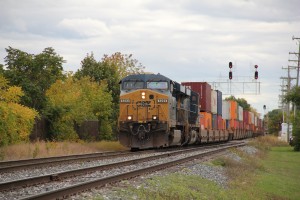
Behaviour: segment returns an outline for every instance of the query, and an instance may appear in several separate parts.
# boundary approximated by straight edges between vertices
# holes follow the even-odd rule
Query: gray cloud
[[[279,92],[280,77],[286,74],[280,67],[288,64],[288,52],[297,50],[296,42],[291,39],[293,35],[300,37],[300,8],[296,0],[282,1],[278,0],[250,1],[231,0],[226,2],[219,0],[210,1],[206,0],[202,1],[182,0],[174,2],[153,0],[141,1],[137,0],[125,1],[112,0],[108,1],[88,1],[74,0],[50,1],[26,0],[22,1],[10,0],[1,0],[0,6],[0,57],[4,58],[6,54],[5,48],[11,46],[32,53],[39,53],[46,47],[51,46],[66,60],[65,69],[75,71],[80,67],[80,61],[89,53],[93,51],[96,58],[100,60],[103,54],[111,54],[117,51],[124,53],[133,53],[134,57],[146,66],[146,71],[158,72],[178,81],[215,81],[222,77],[226,79],[228,75],[228,62],[233,61],[236,65],[233,77],[244,76],[253,77],[254,73],[253,65],[258,63],[260,79],[262,83],[262,95],[253,97],[246,97],[258,106],[260,102],[269,102],[271,108],[277,108],[277,96]]]

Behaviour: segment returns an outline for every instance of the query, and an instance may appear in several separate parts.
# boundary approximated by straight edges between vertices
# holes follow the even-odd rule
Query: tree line
[[[0,146],[16,143],[16,142],[29,140],[29,135],[33,127],[36,118],[45,117],[48,121],[50,125],[47,139],[52,140],[77,140],[78,136],[74,128],[86,120],[99,120],[101,139],[108,140],[114,138],[116,131],[117,119],[119,111],[119,81],[124,77],[128,75],[143,72],[144,66],[130,54],[129,55],[118,52],[111,55],[104,55],[98,62],[94,57],[93,53],[87,54],[85,58],[81,61],[81,67],[74,74],[68,73],[64,73],[63,65],[66,61],[51,47],[45,48],[41,53],[34,55],[12,47],[6,48],[7,55],[4,59],[4,65],[0,64]],[[283,98],[287,102],[293,102],[297,109],[296,114],[291,116],[291,120],[293,123],[293,131],[295,150],[300,150],[300,87],[295,87]],[[268,113],[263,119],[268,119],[269,134],[278,134],[281,128],[282,118],[282,111],[277,109]],[[228,98],[235,100],[246,110],[256,111],[249,105],[245,99],[235,99],[233,96]]]
[[[7,55],[4,60],[5,65],[0,65],[0,146],[16,143],[16,142],[29,140],[29,135],[33,127],[36,118],[45,117],[49,123],[49,131],[47,135],[47,139],[52,140],[77,140],[78,136],[74,128],[76,126],[80,126],[85,120],[98,120],[100,125],[100,133],[101,139],[111,139],[115,137],[118,112],[119,96],[119,81],[124,77],[130,74],[140,73],[145,69],[143,65],[133,58],[132,54],[127,55],[117,52],[111,55],[104,55],[98,62],[94,57],[93,53],[87,55],[81,62],[81,67],[74,73],[65,73],[63,69],[63,65],[66,61],[51,47],[46,48],[40,53],[35,55],[10,47],[6,48]]]

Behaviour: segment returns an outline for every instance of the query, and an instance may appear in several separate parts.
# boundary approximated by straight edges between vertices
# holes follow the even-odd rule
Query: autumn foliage
[[[74,140],[79,139],[74,127],[79,126],[86,120],[99,120],[100,126],[100,132],[108,138],[111,134],[111,127],[109,123],[109,118],[112,112],[111,104],[112,100],[111,94],[107,92],[107,86],[105,82],[99,84],[95,82],[91,81],[90,77],[85,77],[78,80],[71,76],[69,76],[65,81],[58,80],[47,90],[46,95],[48,99],[47,110],[48,119],[51,119],[51,135],[52,139],[63,140]]]
[[[34,120],[38,115],[37,111],[29,108],[18,103],[20,99],[24,94],[20,87],[13,86],[9,86],[7,80],[0,74],[0,89],[1,87],[0,94],[0,146],[17,143],[19,141],[24,141],[28,140],[30,134],[34,124]]]

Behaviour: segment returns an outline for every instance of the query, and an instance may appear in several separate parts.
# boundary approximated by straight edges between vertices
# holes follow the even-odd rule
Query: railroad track
[[[214,154],[229,148],[245,145],[245,142],[221,144],[207,147],[201,147],[178,150],[167,152],[157,153],[157,155],[151,155],[143,158],[133,159],[121,162],[112,163],[110,164],[61,172],[54,174],[50,174],[38,177],[32,177],[28,179],[7,182],[0,184],[0,190],[7,190],[2,192],[6,197],[10,189],[16,190],[21,187],[20,193],[24,192],[25,185],[35,185],[41,183],[45,185],[39,187],[43,187],[49,183],[51,183],[58,186],[56,188],[48,192],[41,190],[37,192],[33,195],[29,194],[28,195],[20,194],[19,199],[55,199],[59,197],[63,197],[93,188],[105,185],[106,184],[111,183],[130,178],[162,169],[181,163],[191,160]],[[82,176],[74,181],[72,177],[78,177]],[[100,178],[94,178],[96,177],[102,177]],[[60,185],[61,182],[63,186]],[[0,196],[1,197],[1,191]]]
[[[134,152],[126,151],[121,151],[119,152],[104,152],[85,154],[73,155],[67,156],[49,157],[45,158],[29,159],[10,161],[1,161],[0,164],[0,173],[3,173],[16,170],[27,169],[31,167],[38,167],[49,166],[49,164],[54,164],[72,162],[96,160],[102,159],[111,158],[122,156],[125,156],[134,154]]]

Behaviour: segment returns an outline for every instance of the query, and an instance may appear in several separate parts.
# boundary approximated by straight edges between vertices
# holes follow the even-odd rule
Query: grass
[[[300,184],[300,152],[294,152],[292,147],[273,147],[270,152],[267,159],[263,162],[266,169],[268,169],[267,173],[260,173],[259,178],[255,186],[255,188],[265,192],[265,197],[272,199],[300,199],[300,189],[299,191]]]
[[[236,154],[241,158],[241,162],[228,158],[220,157],[207,164],[224,167],[227,174],[230,179],[226,188],[221,187],[215,183],[197,176],[184,175],[179,173],[173,173],[169,175],[161,177],[154,177],[135,187],[129,183],[121,188],[114,188],[117,192],[117,196],[123,199],[145,199],[149,200],[156,199],[170,199],[174,200],[185,199],[199,199],[250,200],[296,200],[300,199],[300,152],[295,152],[284,142],[278,141],[276,137],[267,136],[254,139],[249,143],[260,150],[254,155],[249,155],[239,150],[232,150],[232,153]],[[95,199],[102,199],[100,196]]]
[[[23,159],[38,158],[54,156],[59,156],[77,154],[91,153],[95,152],[110,151],[115,151],[126,150],[126,148],[122,146],[119,142],[113,141],[106,141],[86,143],[81,141],[79,142],[49,142],[40,141],[32,143],[23,143],[11,145],[4,147],[0,147],[0,160],[14,160]]]

